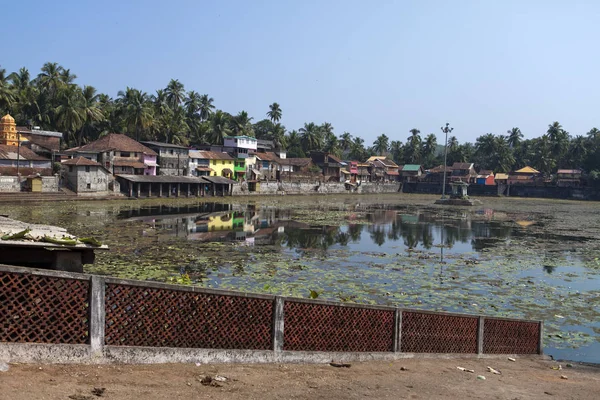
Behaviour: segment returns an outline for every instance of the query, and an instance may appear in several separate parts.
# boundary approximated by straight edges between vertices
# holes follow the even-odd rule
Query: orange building
[[[20,138],[17,132],[16,125],[14,118],[8,114],[0,119],[0,145],[18,146]]]

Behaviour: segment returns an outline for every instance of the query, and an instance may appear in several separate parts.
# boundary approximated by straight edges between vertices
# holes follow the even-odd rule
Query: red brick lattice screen
[[[24,342],[58,344],[86,344],[88,340],[88,299],[89,281],[83,280],[69,279],[35,275],[0,272],[0,342]]]
[[[516,321],[488,318],[485,318],[484,325],[483,348],[484,353],[493,354],[538,354],[540,324],[536,322]]]
[[[477,353],[477,341],[478,321],[478,317],[470,317],[450,315],[424,313],[403,311],[402,315],[401,352],[428,353]]]
[[[366,308],[349,307],[295,302],[286,300],[284,304],[284,350],[321,351],[376,352],[386,352],[393,351],[394,320],[394,311]]]
[[[226,349],[252,349],[263,350],[272,349],[273,301],[268,299],[203,293],[122,285],[106,283],[106,322],[105,345],[201,348]]]

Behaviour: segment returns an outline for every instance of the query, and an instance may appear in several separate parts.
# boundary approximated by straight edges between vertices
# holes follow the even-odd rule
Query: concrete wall
[[[49,177],[43,176],[42,179],[42,192],[58,192],[59,188],[59,177],[60,176],[57,175]]]
[[[420,330],[419,342],[430,341],[438,344],[439,349],[450,349],[452,338],[443,338],[427,333],[433,328],[428,325],[415,325],[409,319],[416,314],[426,318],[439,318],[432,324],[440,323],[449,317],[470,320],[473,332],[467,334],[468,338],[476,338],[475,346],[467,352],[470,357],[484,357],[485,329],[488,317],[474,315],[434,312],[379,306],[364,305],[272,296],[186,286],[137,281],[57,271],[49,271],[0,265],[0,276],[6,277],[8,284],[0,288],[0,295],[11,294],[10,301],[21,307],[31,307],[25,319],[42,310],[45,305],[35,303],[31,296],[19,296],[18,291],[37,293],[40,289],[35,282],[63,280],[88,282],[83,288],[89,287],[85,300],[76,291],[73,300],[77,304],[84,302],[89,304],[86,344],[56,344],[53,339],[49,344],[34,338],[47,338],[48,331],[39,329],[28,322],[14,317],[5,322],[6,333],[18,327],[20,333],[32,334],[34,343],[23,342],[21,338],[13,343],[10,336],[0,334],[0,360],[11,362],[79,363],[161,363],[184,362],[327,362],[331,361],[386,360],[415,357],[416,353],[404,352],[404,338],[409,337],[411,333],[402,334],[405,317],[412,329]],[[156,347],[113,345],[107,343],[106,333],[109,311],[107,306],[121,290],[115,291],[114,287],[135,288],[179,296],[186,292],[202,295],[229,297],[222,307],[236,307],[237,300],[250,299],[264,303],[268,302],[273,312],[273,318],[269,318],[271,336],[269,348],[264,350]],[[295,308],[300,313],[331,313],[334,308],[338,310],[331,318],[361,310],[356,316],[343,321],[355,333],[341,340],[350,341],[358,340],[366,344],[360,348],[380,348],[372,335],[386,337],[388,331],[391,336],[386,338],[386,350],[353,352],[315,351],[305,350],[293,351],[285,349],[286,326],[284,322],[287,311],[285,305],[289,302],[296,305],[304,303],[311,308]],[[515,331],[506,332],[500,348],[488,353],[503,357],[513,349],[528,349],[526,354],[543,354],[543,322],[496,318],[491,318],[490,323],[507,321],[528,326],[527,330],[519,330],[519,340],[527,343],[527,348],[514,342]],[[320,341],[322,333],[309,327],[302,337],[306,348],[314,348],[313,339]],[[374,318],[383,314],[390,316],[379,327],[386,332],[368,333],[372,328],[368,318]],[[141,309],[153,307],[154,296],[139,300],[131,306]],[[157,330],[167,335],[180,329],[177,324],[167,323],[173,331]],[[216,320],[210,313],[205,316],[207,323],[219,324],[221,319]],[[149,313],[148,317],[158,317],[163,324],[170,316]],[[189,304],[174,305],[173,316],[177,316],[178,308],[185,309]],[[461,327],[455,334],[461,338],[466,334]],[[422,355],[426,357],[449,355],[439,353]],[[128,329],[125,322],[115,322],[113,314],[113,323],[125,323],[121,329]],[[141,320],[149,328],[153,322]],[[339,329],[338,325],[332,324],[333,330]],[[228,311],[219,307],[218,313]],[[371,315],[365,320],[364,313]],[[33,275],[31,279],[21,277]],[[230,324],[240,323],[229,320]],[[345,313],[338,312],[345,309]]]

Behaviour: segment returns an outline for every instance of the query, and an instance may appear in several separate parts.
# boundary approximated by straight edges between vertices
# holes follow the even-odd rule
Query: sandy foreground
[[[498,399],[600,399],[600,368],[574,364],[572,368],[566,367],[566,363],[529,358],[519,358],[514,362],[504,359],[409,359],[390,362],[374,362],[352,363],[350,368],[338,368],[327,365],[270,364],[266,365],[207,365],[181,364],[151,365],[10,365],[9,371],[0,373],[0,400],[64,399],[81,400],[106,399],[312,399]],[[221,376],[227,379],[222,382],[200,382],[207,376]],[[487,371],[487,365],[500,371],[500,376]],[[457,366],[476,370],[472,373],[459,371]],[[477,379],[478,375],[485,375],[485,380]],[[561,364],[562,370],[551,369]]]

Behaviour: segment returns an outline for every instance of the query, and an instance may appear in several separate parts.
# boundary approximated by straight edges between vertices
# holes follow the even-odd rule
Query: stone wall
[[[107,193],[109,190],[109,182],[113,180],[113,178],[108,171],[103,168],[96,166],[91,166],[89,172],[85,172],[85,166],[68,166],[73,167],[64,171],[64,176],[67,182],[69,188],[77,193]]]
[[[397,193],[400,188],[400,183],[381,183],[363,182],[359,187],[349,191],[343,183],[322,183],[316,182],[312,183],[300,182],[279,182],[272,181],[268,182],[260,182],[258,192],[248,192],[247,185],[243,185],[237,184],[233,185],[233,195],[266,195],[285,194],[290,195],[331,194],[364,193]]]
[[[0,192],[20,192],[21,190],[21,186],[17,177],[15,176],[0,176]]]
[[[60,176],[57,175],[53,176],[48,176],[50,177],[43,176],[42,179],[42,192],[58,192],[59,188],[59,177]]]

